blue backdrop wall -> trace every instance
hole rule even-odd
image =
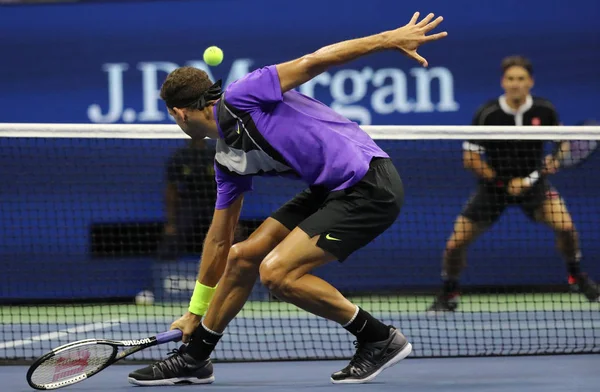
[[[0,122],[169,123],[157,93],[163,78],[176,66],[191,64],[208,70],[212,76],[229,82],[258,67],[293,58],[339,40],[370,34],[404,25],[414,10],[444,15],[448,39],[421,48],[431,68],[421,69],[398,53],[381,53],[332,69],[299,89],[326,103],[361,124],[468,124],[480,103],[499,94],[499,61],[508,54],[525,54],[535,63],[535,93],[553,100],[565,125],[598,115],[600,75],[599,27],[594,18],[600,8],[596,1],[573,0],[569,2],[519,1],[487,2],[426,0],[414,5],[388,1],[306,1],[300,7],[293,2],[227,0],[100,3],[0,7]],[[164,215],[162,197],[164,160],[179,142],[121,142],[93,144],[72,140],[0,140],[1,255],[9,271],[0,293],[3,298],[102,297],[133,294],[152,283],[150,260],[89,260],[89,224],[104,221],[160,220]],[[407,198],[402,218],[391,231],[344,266],[332,266],[321,271],[341,287],[374,290],[418,285],[432,286],[438,283],[440,255],[454,218],[471,190],[472,178],[461,170],[459,142],[430,142],[407,144],[388,142],[382,145],[392,153],[406,182]],[[465,279],[470,284],[551,284],[564,282],[564,268],[552,248],[552,235],[539,226],[530,225],[518,212],[512,211],[470,251],[471,265]],[[558,175],[555,181],[570,205],[582,235],[583,250],[591,272],[600,278],[598,234],[597,186],[585,182],[585,173],[600,169],[598,161],[591,161],[579,172]],[[248,217],[263,217],[287,197],[294,183],[278,188],[268,181],[259,183],[257,195],[249,199],[244,213]],[[219,45],[225,52],[224,63],[209,69],[200,60],[207,45]],[[56,284],[26,284],[37,272],[41,283],[49,273],[59,277]],[[444,152],[417,167],[432,150]],[[547,272],[537,273],[541,265],[547,266]],[[447,180],[432,184],[430,179]],[[342,275],[339,268],[351,269]],[[527,233],[522,240],[516,233]]]

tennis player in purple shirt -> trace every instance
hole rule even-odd
[[[420,21],[416,12],[408,24],[395,30],[331,45],[292,61],[259,69],[231,84],[222,92],[220,82],[212,83],[205,72],[191,67],[182,67],[169,74],[161,89],[161,96],[180,128],[192,138],[217,138],[215,165],[217,188],[216,210],[205,241],[200,269],[188,312],[171,325],[184,332],[184,345],[168,358],[129,374],[129,382],[139,385],[167,385],[212,383],[214,379],[210,356],[228,324],[242,308],[258,278],[277,297],[316,315],[336,322],[356,337],[356,352],[347,367],[331,375],[332,383],[361,383],[373,380],[381,371],[411,354],[412,346],[396,328],[385,324],[351,302],[329,283],[309,273],[313,269],[336,260],[341,262],[385,231],[398,217],[403,201],[402,181],[388,156],[361,128],[318,101],[298,93],[294,89],[330,68],[378,51],[397,49],[427,67],[427,61],[416,52],[420,44],[446,37],[446,32],[426,35],[443,21],[431,14]],[[290,176],[304,181],[309,187],[276,211],[245,241],[232,246],[234,230],[240,215],[244,193],[252,190],[252,177],[263,175]]]

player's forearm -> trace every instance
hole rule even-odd
[[[386,49],[386,37],[385,32],[371,36],[349,40],[337,43],[324,47],[309,55],[304,58],[311,63],[312,72],[317,73],[323,72],[330,67],[344,64],[354,60],[360,57]]]
[[[198,317],[202,317],[206,312],[216,291],[216,287],[224,272],[228,253],[231,245],[233,235],[229,236],[223,236],[221,231],[211,225],[204,244],[204,249],[197,279],[188,309],[189,313]]]
[[[487,181],[493,180],[496,176],[495,171],[485,162],[480,154],[476,152],[468,151],[463,152],[463,161],[464,167],[468,170],[472,172],[478,177]]]
[[[563,141],[558,144],[556,154],[555,153],[554,158],[558,161],[562,161],[567,157],[568,153],[570,150],[570,141],[566,140],[568,141]]]
[[[201,263],[198,275],[198,282],[206,286],[215,287],[218,283],[225,270],[228,254],[233,242],[235,228],[239,219],[243,201],[243,196],[239,196],[231,205],[224,209],[216,209],[214,213],[213,218],[205,239]]]
[[[205,239],[201,262],[197,278],[198,282],[210,287],[215,287],[218,283],[225,270],[228,254],[233,241],[233,234],[228,238],[217,238],[214,233],[209,230]]]
[[[324,47],[312,53],[291,61],[277,65],[277,69],[280,81],[281,89],[284,93],[299,86],[324,72],[331,67],[341,65],[363,56],[390,48],[389,32],[385,32],[375,35],[341,42]]]

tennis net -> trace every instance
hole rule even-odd
[[[0,360],[31,360],[58,345],[85,338],[133,339],[165,331],[186,309],[196,275],[202,238],[210,219],[206,219],[214,202],[214,183],[210,176],[212,143],[191,146],[175,125],[9,124],[0,124],[0,193],[2,208],[0,215],[0,261],[5,271],[0,280]],[[405,203],[398,221],[385,233],[343,263],[334,263],[314,271],[360,305],[383,320],[400,328],[413,344],[415,357],[477,356],[600,352],[600,305],[569,289],[566,265],[555,248],[555,233],[544,225],[535,223],[516,206],[507,208],[496,223],[468,248],[468,265],[461,277],[461,302],[456,312],[431,314],[427,312],[441,286],[441,259],[455,220],[476,188],[476,179],[463,166],[465,140],[481,146],[483,141],[544,141],[549,153],[555,140],[600,140],[600,127],[515,127],[383,126],[364,128],[393,159],[405,184]],[[353,354],[352,337],[337,324],[314,317],[274,298],[257,282],[248,303],[229,327],[213,358],[229,361],[345,358]],[[600,167],[600,158],[594,155],[580,166],[553,174],[549,179],[563,198],[577,230],[582,253],[581,269],[600,281],[600,188],[594,178]],[[257,178],[254,191],[247,195],[235,239],[240,242],[277,208],[303,188],[303,183],[277,178]],[[164,357],[164,349],[151,348],[136,354],[132,359],[151,360]],[[531,151],[516,150],[511,154],[520,163]],[[548,189],[547,198],[557,197]]]

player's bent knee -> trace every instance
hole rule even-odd
[[[449,240],[446,244],[445,250],[445,254],[448,256],[452,256],[460,253],[466,250],[466,249],[469,244],[469,242],[462,239],[454,238],[453,236],[453,238]]]
[[[274,278],[266,277],[264,280],[261,274],[261,281],[265,287],[267,287],[269,291],[279,299],[284,300],[291,298],[293,291],[293,286],[291,280],[287,277],[280,278],[276,277]]]
[[[564,232],[569,233],[569,235],[576,236],[577,234],[577,232],[575,227],[572,223],[568,223],[563,225],[562,230]]]
[[[260,266],[259,271],[261,283],[270,290],[276,288],[278,282],[282,281],[285,275],[278,270],[278,268],[271,263],[267,263],[263,262]]]
[[[577,231],[573,223],[562,223],[558,228],[557,233],[559,236],[564,237],[572,238],[577,239],[578,235]]]
[[[286,287],[290,285],[288,279],[286,270],[284,269],[280,260],[276,255],[270,255],[261,263],[259,271],[261,283],[271,291],[279,296],[283,294],[287,291]]]
[[[228,255],[227,265],[225,275],[230,278],[237,280],[256,279],[260,263],[260,259],[256,259],[249,257],[247,257],[248,253],[244,248],[243,242],[232,246]]]

